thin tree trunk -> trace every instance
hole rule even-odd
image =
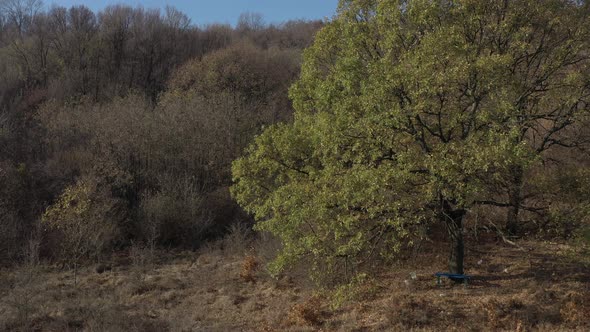
[[[466,213],[466,211],[462,209],[456,209],[452,208],[451,204],[444,200],[443,205],[443,219],[447,227],[451,244],[449,262],[449,272],[455,274],[464,274],[464,250],[463,227],[463,219]],[[455,281],[461,281],[460,279]]]
[[[510,206],[509,206],[507,214],[506,227],[506,232],[510,235],[514,235],[518,234],[519,230],[519,215],[520,207],[522,204],[522,196],[523,174],[523,168],[520,166],[514,166],[510,168],[510,186],[508,191],[509,201]]]

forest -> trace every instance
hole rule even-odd
[[[0,0],[0,331],[306,331],[561,330],[584,331],[590,324],[590,194],[590,3],[578,0],[340,0],[333,17],[317,21],[295,20],[269,25],[259,13],[243,13],[234,24],[194,25],[186,14],[169,5],[162,10],[114,4],[96,12],[82,5],[66,8],[33,0]],[[448,280],[435,280],[437,271],[451,275]]]
[[[231,200],[227,188],[231,184],[230,165],[262,126],[289,119],[293,113],[286,93],[298,73],[302,49],[309,45],[321,22],[287,22],[279,26],[265,26],[256,14],[243,14],[236,28],[220,25],[198,28],[191,26],[188,17],[173,8],[166,8],[165,12],[113,5],[96,14],[83,6],[68,8],[55,7],[43,12],[40,1],[5,1],[3,5],[1,57],[1,172],[2,261],[18,259],[26,242],[32,239],[42,240],[43,254],[53,257],[76,255],[96,257],[136,241],[153,241],[162,246],[196,248],[203,239],[220,234],[230,224],[248,219]],[[71,241],[72,248],[64,248],[63,243]],[[76,241],[84,242],[86,248],[81,248]]]

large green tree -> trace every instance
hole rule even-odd
[[[586,113],[589,90],[588,79],[588,18],[586,5],[564,0],[516,0],[494,1],[466,0],[348,0],[340,2],[337,16],[318,33],[314,45],[306,51],[300,79],[292,88],[291,95],[296,111],[293,123],[272,126],[256,139],[245,156],[234,163],[234,198],[256,217],[258,229],[272,232],[282,239],[283,249],[272,267],[277,271],[297,260],[309,259],[327,273],[341,262],[360,264],[375,254],[392,255],[423,225],[442,221],[448,230],[451,246],[449,269],[455,273],[464,273],[463,221],[469,210],[479,204],[501,204],[496,202],[499,187],[522,179],[510,180],[539,160],[545,146],[555,144],[568,145],[562,133]]]

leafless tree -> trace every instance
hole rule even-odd
[[[264,17],[259,13],[255,13],[248,12],[240,14],[236,27],[238,31],[257,31],[261,30],[265,28]]]
[[[178,30],[186,30],[191,26],[191,21],[189,17],[185,14],[178,10],[174,7],[170,6],[166,6],[164,16],[164,23],[173,29]]]
[[[42,0],[0,0],[0,11],[7,21],[14,26],[19,36],[21,36],[28,31],[33,19],[43,6]]]

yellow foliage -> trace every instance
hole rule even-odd
[[[81,178],[77,183],[66,188],[57,201],[46,210],[42,217],[42,221],[49,231],[54,231],[60,238],[62,253],[66,258],[77,260],[86,256],[97,256],[118,238],[118,230],[117,219],[114,213],[117,202],[93,177]]]
[[[89,211],[91,203],[90,193],[95,190],[90,182],[86,180],[82,180],[74,185],[66,188],[58,200],[46,210],[41,220],[51,228],[62,229],[74,226],[74,225],[82,222],[82,220]]]

